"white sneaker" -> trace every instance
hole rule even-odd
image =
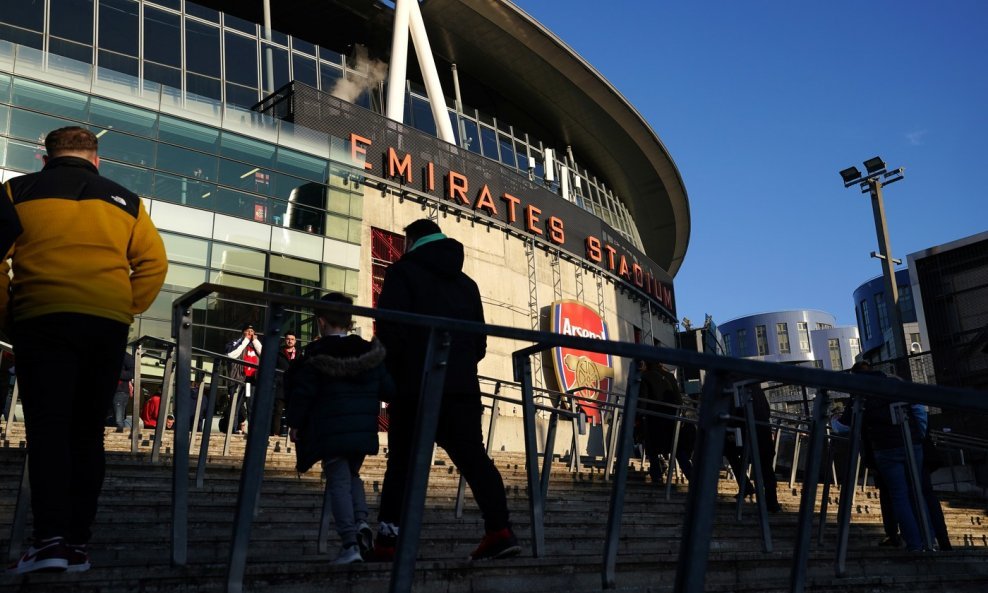
[[[356,543],[348,546],[344,546],[337,557],[331,564],[340,565],[350,564],[356,562],[360,562],[363,560],[359,549]]]
[[[366,521],[360,521],[357,526],[357,544],[362,556],[364,556],[373,550],[374,540],[373,532]]]

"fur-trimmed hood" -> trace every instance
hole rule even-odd
[[[385,348],[375,337],[369,342],[355,335],[343,336],[331,336],[325,337],[311,344],[306,348],[304,364],[319,373],[334,378],[355,376],[375,368],[384,362],[386,355]]]

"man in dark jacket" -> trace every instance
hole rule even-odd
[[[133,384],[135,365],[135,360],[132,354],[125,352],[123,364],[112,401],[116,432],[120,433],[124,431],[126,412],[127,406],[134,393],[134,384]]]
[[[17,358],[17,373],[24,411],[34,523],[34,543],[12,569],[16,574],[39,570],[84,571],[90,568],[87,547],[105,473],[104,425],[121,369],[129,328],[135,315],[145,311],[155,299],[167,273],[167,259],[163,244],[138,195],[99,175],[98,138],[87,129],[73,126],[52,131],[45,137],[46,161],[43,170],[6,181],[1,199],[10,201],[14,209],[0,208],[0,247],[9,247],[0,258],[0,323],[8,320]]]
[[[247,385],[255,385],[258,367],[253,365],[259,364],[262,345],[256,334],[252,323],[246,323],[242,329],[242,335],[228,343],[225,348],[228,357],[241,360],[252,365],[244,365],[231,362],[229,366],[230,386],[230,406],[220,421],[220,429],[225,432],[230,418],[233,414],[233,400],[236,396],[237,402],[235,433],[242,433],[248,416],[248,404],[249,394]]]
[[[285,408],[285,394],[284,375],[291,367],[292,363],[296,360],[298,352],[296,347],[297,339],[295,332],[286,332],[284,339],[284,347],[278,351],[276,366],[277,373],[275,380],[275,396],[270,436],[279,437],[282,433],[282,420]]]
[[[774,513],[782,510],[777,495],[777,480],[773,466],[775,443],[772,429],[770,425],[771,409],[766,395],[759,382],[752,382],[742,388],[751,399],[759,457],[764,484],[764,492],[767,510]],[[730,441],[725,441],[725,455],[731,466],[739,485],[739,496],[755,494],[755,487],[746,475],[747,467],[743,467],[742,458],[743,448]],[[744,432],[742,438],[747,438],[748,434],[743,421],[732,421],[729,426],[741,428]],[[732,409],[731,415],[738,418],[744,418],[745,412],[743,407],[736,407]],[[740,490],[743,482],[744,488]]]
[[[653,414],[644,414],[642,420],[645,452],[650,464],[649,473],[654,484],[663,486],[667,467],[660,455],[671,453],[675,432],[676,420],[671,417],[682,413],[681,407],[683,402],[676,377],[656,361],[643,361],[641,378],[639,408]],[[695,434],[695,426],[688,422],[681,422],[676,458],[684,475],[689,480],[692,472],[691,457]]]
[[[372,546],[372,533],[367,523],[368,510],[359,470],[366,455],[376,454],[378,450],[377,419],[380,400],[393,398],[394,384],[384,366],[385,350],[377,338],[369,342],[356,335],[348,335],[352,328],[351,316],[345,313],[322,312],[316,318],[321,338],[309,345],[286,379],[287,416],[291,437],[296,443],[297,466],[298,472],[305,472],[317,462],[323,463],[335,524],[343,545],[334,564],[347,564],[360,561]],[[323,297],[322,301],[351,305],[353,299],[338,293],[331,293]]]
[[[486,336],[453,332],[435,443],[444,448],[471,488],[484,518],[486,534],[470,559],[499,558],[517,554],[521,551],[510,525],[503,479],[483,446],[481,423],[482,407],[477,365],[486,354]],[[445,236],[437,224],[422,218],[406,227],[406,249],[404,255],[387,269],[378,304],[378,308],[481,322],[485,321],[478,285],[462,271],[464,256],[462,244]],[[378,322],[378,335],[388,351],[387,365],[398,386],[397,398],[391,403],[388,433],[389,457],[381,496],[380,527],[375,547],[378,557],[385,558],[393,555],[401,518],[400,514],[413,439],[429,332],[427,328],[382,322]]]

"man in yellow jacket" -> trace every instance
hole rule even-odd
[[[160,290],[168,267],[163,243],[138,195],[98,174],[97,137],[81,126],[53,130],[45,139],[45,167],[39,172],[11,179],[3,185],[4,204],[0,211],[0,248],[7,248],[0,269],[0,317],[13,341],[27,438],[35,542],[9,571],[19,574],[38,570],[81,572],[91,567],[86,549],[104,477],[104,420],[120,373],[130,324],[135,315],[147,309]]]

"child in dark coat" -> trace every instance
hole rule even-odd
[[[307,346],[303,354],[286,376],[286,416],[296,448],[298,472],[305,472],[317,462],[322,462],[326,477],[336,529],[342,541],[342,549],[334,564],[357,562],[372,548],[372,533],[366,521],[368,511],[359,471],[365,456],[378,453],[377,419],[380,400],[389,400],[394,390],[394,384],[384,366],[385,350],[378,340],[367,341],[356,335],[349,335],[353,321],[348,313],[325,312],[317,314],[316,320],[321,338]],[[352,298],[332,292],[321,299],[326,302],[352,305]]]

